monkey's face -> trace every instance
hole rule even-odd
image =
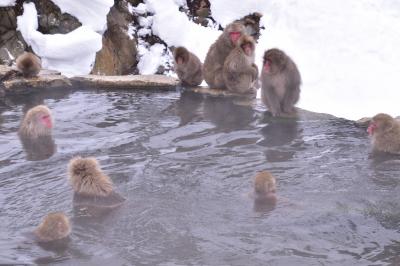
[[[242,49],[247,56],[251,56],[253,54],[254,48],[253,43],[249,42],[244,42],[241,46]]]
[[[185,64],[183,63],[185,62],[183,57],[179,56],[176,58],[176,63],[179,65]]]
[[[38,112],[36,116],[36,123],[42,127],[46,128],[47,129],[52,129],[53,126],[51,116],[49,113],[42,112]]]
[[[282,71],[286,66],[286,55],[282,52],[276,49],[271,49],[267,51],[266,51],[263,58],[263,71],[267,73],[275,74]]]
[[[224,32],[228,33],[229,39],[232,45],[236,45],[236,44],[244,31],[244,26],[240,23],[236,22],[227,26],[226,31]]]
[[[379,114],[375,116],[374,117],[368,127],[367,132],[368,132],[370,136],[372,136],[377,133],[382,133],[386,132],[392,128],[394,124],[394,119],[390,116],[386,114]]]

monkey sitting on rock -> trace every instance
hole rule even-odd
[[[41,60],[34,54],[29,52],[25,52],[16,58],[16,66],[19,71],[25,78],[29,78],[36,77],[39,73],[42,67],[41,64]]]
[[[107,175],[103,173],[97,160],[93,157],[81,158],[83,157],[76,157],[71,159],[68,166],[68,172],[69,180],[74,191],[74,206],[79,208],[82,207],[86,207],[105,210],[115,208],[123,204],[126,199],[113,190],[113,182]]]
[[[200,85],[203,80],[202,69],[202,64],[197,56],[190,52],[184,47],[177,47],[174,51],[174,56],[175,70],[177,74],[183,85],[194,86]]]
[[[255,92],[255,83],[258,77],[258,69],[254,62],[255,41],[252,37],[247,35],[242,35],[239,39],[237,43],[235,49],[232,50],[226,59],[224,64],[223,71],[223,77],[225,85],[229,91],[236,93],[240,93]]]
[[[261,74],[261,84],[262,88],[261,93],[262,102],[266,105],[273,116],[281,116],[283,113],[288,114],[295,112],[294,105],[298,102],[300,95],[301,76],[296,65],[288,55],[287,55],[281,50],[275,48],[265,51],[263,59],[263,68]]]

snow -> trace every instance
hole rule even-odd
[[[0,0],[0,7],[13,6],[15,5],[16,0]]]
[[[49,69],[57,70],[61,71],[64,75],[71,76],[84,74],[88,74],[91,70],[95,57],[96,52],[101,49],[102,43],[102,36],[86,26],[82,26],[67,34],[60,34],[46,35],[37,31],[38,26],[37,13],[34,3],[24,3],[24,13],[17,18],[17,28],[21,33],[24,39],[32,48],[35,53],[41,57],[43,67]]]
[[[91,28],[97,32],[102,33],[106,30],[107,20],[107,15],[110,9],[114,4],[114,0],[90,0],[86,1],[68,0],[52,0],[61,10],[63,12],[71,14],[75,17],[84,25]]]
[[[138,65],[139,72],[144,75],[149,74],[155,74],[159,66],[163,64],[165,59],[163,56],[165,48],[164,45],[156,43],[150,47],[150,49],[143,54],[143,50],[139,50],[139,53],[142,53],[143,55]]]
[[[146,5],[142,3],[138,4],[137,7],[133,7],[129,2],[128,4],[128,8],[129,12],[133,14],[134,13],[138,15],[142,15],[146,13],[147,11]]]
[[[308,110],[327,113],[350,119],[358,119],[365,116],[372,116],[379,112],[385,112],[398,117],[400,111],[398,103],[400,96],[400,29],[400,2],[395,0],[331,1],[307,0],[271,0],[267,1],[247,0],[245,6],[241,0],[211,0],[211,10],[213,18],[223,26],[250,13],[257,12],[264,14],[260,23],[266,27],[259,40],[256,51],[256,63],[260,66],[265,49],[276,47],[285,51],[297,63],[303,79],[301,98],[298,106]],[[202,27],[190,21],[185,14],[179,11],[179,4],[183,1],[163,0],[145,0],[147,10],[154,13],[152,27],[153,33],[157,35],[170,46],[185,46],[203,61],[209,47],[221,33],[215,29]]]

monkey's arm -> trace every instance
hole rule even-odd
[[[275,94],[274,87],[270,84],[265,84],[265,82],[262,86],[262,99],[267,106],[269,111],[271,112],[273,116],[280,116],[281,113],[280,102],[278,95]]]

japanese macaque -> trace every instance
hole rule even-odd
[[[371,140],[374,151],[378,151],[390,153],[395,154],[400,154],[400,122],[389,115],[381,113],[374,116],[368,127],[367,131],[371,137]]]
[[[68,171],[69,179],[74,191],[74,206],[96,207],[110,209],[120,206],[126,200],[113,190],[113,182],[107,175],[103,173],[97,160],[93,157],[81,158],[83,157],[76,157],[71,159],[68,166]]]
[[[301,76],[295,63],[291,59],[291,58],[282,51],[278,49],[271,49],[264,52],[263,67],[261,74],[262,89],[261,94],[262,100],[274,117],[275,116],[281,116],[282,113],[290,114],[295,112],[294,106],[299,99],[300,95]]]
[[[202,64],[197,56],[190,52],[184,47],[177,47],[174,51],[175,70],[177,74],[183,85],[194,86],[200,85],[203,79],[202,72]]]
[[[53,124],[51,112],[45,105],[39,105],[34,107],[27,111],[26,115],[23,119],[19,129],[19,136],[23,147],[26,153],[28,160],[33,161],[43,160],[49,158],[54,154],[56,150],[56,146],[51,133],[52,131]]]
[[[28,111],[23,119],[19,129],[19,135],[30,138],[37,138],[43,136],[50,136],[52,131],[53,123],[51,112],[49,108],[44,105],[39,105],[32,108]]]
[[[256,199],[265,200],[272,200],[276,201],[276,180],[274,176],[267,171],[258,172],[254,180],[254,194]]]
[[[41,66],[41,60],[37,56],[32,53],[28,52],[25,52],[19,56],[16,60],[16,66],[17,68],[22,74],[25,78],[29,78],[34,77],[38,75],[42,67]]]
[[[34,234],[38,242],[49,242],[57,240],[63,239],[69,236],[71,229],[70,223],[68,217],[64,213],[60,212],[56,212],[54,213],[50,213],[44,217],[42,221],[39,225],[34,231]]]
[[[222,89],[226,89],[224,81],[222,72],[224,64],[226,58],[235,47],[240,37],[244,34],[245,30],[244,25],[238,22],[233,22],[226,27],[223,32],[215,42],[210,47],[205,59],[203,66],[203,76],[206,82],[210,88]]]
[[[234,92],[238,93],[255,92],[254,86],[258,76],[258,69],[254,62],[255,41],[252,37],[247,35],[242,35],[236,44],[236,48],[232,50],[226,59],[224,64],[223,71],[223,76],[225,84],[228,90]]]

